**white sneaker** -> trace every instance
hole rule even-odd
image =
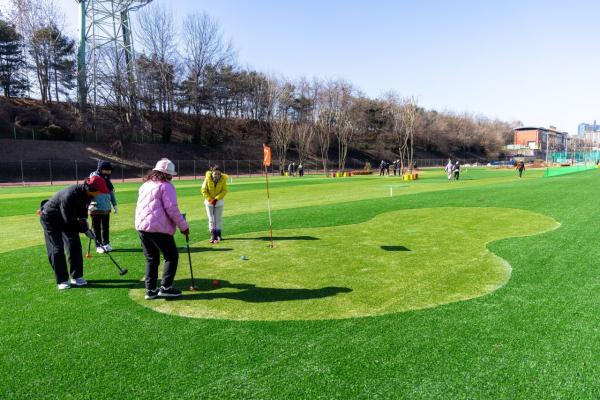
[[[104,248],[106,251],[107,252],[111,252],[113,250],[110,244],[106,244],[104,247]]]
[[[96,248],[96,252],[100,254],[101,254],[105,253],[105,249],[103,247],[99,246]]]
[[[58,290],[63,290],[70,289],[70,286],[68,282],[62,282],[57,285]]]
[[[71,278],[70,282],[71,284],[79,287],[84,286],[85,286],[89,283],[82,277],[78,278],[74,278],[76,279]]]

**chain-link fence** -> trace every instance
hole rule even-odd
[[[9,184],[48,183],[52,184],[58,182],[80,182],[89,176],[97,168],[97,161],[90,159],[84,160],[40,160],[0,161],[0,183]],[[255,176],[264,173],[262,167],[262,160],[171,160],[175,163],[178,174],[177,179],[202,178],[207,170],[213,165],[219,164],[225,173],[235,176]],[[156,160],[143,160],[127,163],[111,162],[113,166],[113,180],[117,181],[136,180],[141,179],[154,167]],[[311,160],[303,163],[304,174],[324,174],[324,168],[321,161]],[[447,159],[422,159],[415,161],[419,168],[438,167],[445,165]],[[276,160],[269,168],[269,174],[278,175],[288,171],[289,161],[281,168]],[[346,163],[346,170],[364,170],[367,162],[352,160]],[[339,168],[336,162],[330,161],[327,166],[327,171],[335,171]],[[375,161],[369,161],[374,172],[378,171],[379,163]],[[469,163],[469,160],[458,160],[464,163]]]

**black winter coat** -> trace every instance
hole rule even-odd
[[[84,233],[88,228],[87,221],[88,211],[88,207],[92,199],[88,196],[84,185],[73,185],[59,191],[49,200],[44,204],[41,210],[41,217],[51,224],[62,229],[78,231]]]

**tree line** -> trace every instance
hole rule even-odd
[[[136,39],[139,51],[136,58],[137,96],[141,118],[148,113],[160,114],[165,122],[161,134],[165,142],[170,141],[175,113],[186,114],[196,122],[206,118],[255,120],[267,132],[280,164],[285,165],[289,151],[295,151],[300,161],[310,158],[320,158],[325,169],[331,153],[337,154],[338,169],[343,170],[350,150],[362,142],[392,143],[399,161],[411,168],[416,149],[442,154],[469,153],[495,158],[500,154],[504,145],[510,141],[514,124],[472,115],[427,110],[419,106],[415,97],[402,97],[392,91],[378,98],[369,98],[351,83],[340,79],[292,79],[270,76],[239,64],[234,48],[215,19],[203,11],[189,14],[178,26],[171,12],[158,3],[154,3],[138,12]],[[0,85],[6,97],[35,96],[45,102],[73,100],[76,83],[76,42],[64,34],[52,0],[15,0],[10,23],[0,14]],[[126,85],[108,85],[116,90]],[[201,141],[200,132],[194,140]]]

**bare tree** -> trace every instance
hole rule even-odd
[[[390,124],[390,129],[395,139],[400,162],[400,171],[404,171],[404,163],[406,159],[406,155],[408,140],[405,134],[403,114],[401,102],[402,102],[399,96],[394,92],[388,92],[385,96],[386,100],[385,107],[385,112]]]
[[[285,115],[281,115],[272,125],[272,140],[278,159],[280,172],[283,172],[285,167],[287,157],[287,153],[294,133],[295,127],[294,123]]]
[[[186,59],[188,86],[188,96],[196,114],[200,113],[201,109],[201,97],[205,88],[207,68],[210,67],[217,68],[228,63],[234,62],[235,54],[232,43],[224,39],[222,31],[217,21],[204,12],[197,12],[187,16],[183,24],[184,48]]]
[[[342,171],[345,167],[345,162],[349,146],[353,137],[355,130],[354,124],[350,119],[350,113],[353,102],[354,89],[349,83],[342,80],[328,82],[324,90],[323,97],[323,108],[326,125],[329,129],[330,134],[333,134],[337,141],[338,147],[338,168]]]
[[[310,153],[311,147],[316,130],[315,125],[311,122],[300,122],[296,124],[294,132],[294,139],[300,163],[304,163],[307,157]]]
[[[332,123],[332,117],[328,109],[322,109],[319,113],[317,121],[315,125],[315,134],[317,141],[319,152],[320,157],[322,162],[324,172],[327,176],[328,172],[329,152],[332,131],[333,130]]]
[[[418,112],[418,107],[416,98],[411,96],[402,100],[402,112],[401,114],[403,127],[405,131],[405,150],[407,158],[409,172],[413,173],[414,159],[414,144],[415,122]]]
[[[171,113],[174,108],[174,85],[176,66],[176,60],[178,59],[177,48],[177,33],[172,12],[164,8],[160,3],[155,2],[142,10],[139,15],[139,20],[140,28],[137,32],[141,43],[145,51],[149,54],[150,58],[155,60],[155,69],[160,80],[158,90],[158,111]]]

